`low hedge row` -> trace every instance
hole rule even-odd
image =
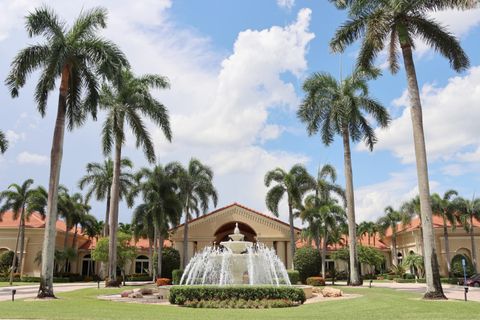
[[[131,275],[126,275],[126,280],[129,281],[151,281],[153,277],[147,274],[129,274]]]
[[[242,299],[245,300],[261,300],[265,299],[270,300],[286,300],[291,301],[296,304],[302,304],[306,299],[304,291],[300,288],[290,287],[258,286],[237,286],[231,287],[209,286],[179,286],[170,288],[170,294],[169,299],[171,304],[183,305],[188,301],[192,302],[195,301],[228,300]]]
[[[424,278],[420,278],[416,280],[415,279],[411,279],[395,278],[394,281],[398,283],[426,283],[426,279]],[[454,278],[441,278],[441,283],[448,284],[455,284],[455,285],[460,283],[463,282],[458,280],[460,279]]]
[[[255,300],[233,299],[227,300],[218,300],[200,301],[196,300],[192,301],[186,301],[184,305],[185,307],[200,308],[227,308],[250,309],[258,309],[277,308],[292,307],[297,305],[293,302],[285,299],[269,299]]]
[[[183,273],[184,271],[181,269],[176,269],[172,271],[172,284],[177,285],[181,284],[180,283],[181,277],[182,279]]]
[[[287,270],[288,276],[291,284],[293,285],[297,284],[300,280],[300,274],[298,270]]]
[[[312,286],[325,286],[325,279],[321,277],[310,277],[306,279],[306,284]]]

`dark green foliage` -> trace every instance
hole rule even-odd
[[[320,272],[320,263],[321,259],[318,250],[311,247],[304,247],[296,250],[294,257],[294,263],[295,267],[299,272],[300,279],[304,284],[308,277],[314,276],[318,276]]]
[[[172,272],[180,267],[180,256],[179,251],[174,248],[163,248],[162,263],[162,270],[161,274],[163,278],[167,278],[172,279]]]
[[[293,302],[288,300],[282,299],[268,299],[256,300],[234,299],[230,299],[228,300],[216,300],[200,301],[196,300],[192,301],[187,301],[183,306],[187,307],[198,308],[220,308],[253,309],[282,308],[287,307],[292,307],[297,305]]]
[[[454,276],[457,277],[463,277],[464,273],[462,263],[462,259],[465,259],[466,263],[466,270],[467,278],[475,273],[474,270],[473,265],[470,259],[466,256],[461,254],[456,254],[452,259],[451,266],[451,270]]]
[[[287,270],[288,275],[290,282],[292,285],[297,284],[300,279],[300,275],[298,270]]]
[[[153,277],[148,274],[131,274],[126,276],[126,281],[151,281]]]
[[[184,305],[185,303],[195,301],[219,301],[240,299],[247,300],[276,300],[278,299],[287,300],[297,304],[302,304],[306,299],[304,289],[286,286],[282,287],[266,286],[238,286],[230,287],[208,286],[175,286],[170,289],[170,294],[169,299],[172,304]]]
[[[13,262],[14,252],[12,251],[8,251],[3,253],[0,255],[0,274],[7,274],[11,267]]]
[[[171,280],[172,278],[172,284],[176,285],[180,284],[180,281],[183,275],[184,270],[180,269],[176,269],[172,271],[172,275]]]

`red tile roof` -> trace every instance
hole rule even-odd
[[[6,211],[2,216],[2,220],[0,220],[0,228],[17,228],[20,223],[20,218],[14,219],[14,211]],[[25,228],[45,228],[45,220],[43,220],[41,214],[37,212],[33,212],[25,224]],[[64,221],[60,220],[56,220],[56,226],[57,230],[61,231],[65,231],[66,226]],[[72,232],[74,229],[69,230]]]
[[[388,250],[389,248],[380,238],[378,234],[375,237],[375,242],[371,236],[370,240],[370,244],[369,245],[368,237],[365,235],[360,238],[360,243],[362,244],[360,245],[373,247],[380,250]],[[337,244],[330,244],[327,246],[327,250],[330,251],[334,251],[342,248],[346,246],[345,245],[336,243]],[[296,243],[296,247],[299,248],[309,245],[306,241],[302,240],[298,240]],[[313,240],[310,246],[317,248]],[[342,238],[347,239],[346,235]],[[319,245],[322,246],[322,243]]]
[[[405,225],[401,224],[398,225],[397,229],[397,233],[412,231],[420,228],[421,224],[421,219],[417,216],[413,218],[412,219],[410,223]],[[433,227],[436,228],[443,228],[443,221],[442,217],[435,215],[432,218]],[[388,228],[385,233],[385,237],[388,237],[392,235],[392,231],[391,228]],[[473,222],[474,227],[480,227],[480,221],[474,219]],[[458,228],[462,228],[462,225],[458,222],[456,226]],[[447,227],[451,228],[451,225],[447,220]]]

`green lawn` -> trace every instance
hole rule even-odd
[[[13,286],[17,286],[30,285],[39,285],[38,283],[26,282],[13,282]],[[10,286],[9,282],[0,282],[0,287],[5,287]]]
[[[0,302],[0,318],[72,319],[113,319],[117,320],[126,319],[193,319],[197,320],[206,319],[251,319],[314,319],[325,318],[338,320],[345,319],[472,319],[480,316],[480,304],[476,302],[450,301],[422,301],[419,294],[395,291],[391,289],[374,288],[356,289],[346,288],[346,292],[363,294],[363,297],[347,300],[324,302],[283,309],[253,310],[229,309],[196,309],[168,306],[133,304],[96,300],[96,295],[116,292],[111,289],[84,289],[73,292],[59,294],[60,299],[47,301],[32,301]]]

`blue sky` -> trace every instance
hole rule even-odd
[[[158,73],[169,77],[172,85],[171,90],[155,92],[156,96],[167,105],[171,113],[174,141],[169,145],[157,129],[150,125],[160,163],[176,160],[186,163],[190,157],[196,157],[213,167],[216,174],[215,181],[220,197],[219,206],[237,202],[265,212],[263,177],[266,171],[279,166],[287,168],[296,163],[304,163],[313,174],[320,164],[331,163],[338,169],[339,183],[344,184],[342,147],[337,140],[329,147],[324,147],[318,137],[308,137],[304,127],[296,118],[295,113],[302,98],[301,83],[311,72],[322,71],[339,76],[341,64],[344,75],[353,69],[357,46],[352,46],[341,56],[330,53],[328,43],[335,30],[345,19],[345,13],[337,10],[326,1],[276,0],[250,0],[238,1],[206,0],[110,1],[47,2],[62,16],[71,22],[81,9],[100,5],[109,9],[109,23],[104,35],[118,44],[127,54],[136,73]],[[422,96],[432,190],[439,193],[453,187],[469,198],[478,189],[480,166],[480,144],[478,122],[480,118],[480,74],[479,37],[480,10],[466,12],[439,12],[432,16],[457,35],[471,60],[471,68],[460,75],[451,70],[447,61],[430,50],[419,40],[415,59]],[[388,107],[393,119],[391,128],[378,132],[379,142],[372,153],[360,145],[352,146],[357,215],[359,220],[374,219],[381,215],[386,205],[396,206],[416,194],[416,181],[405,75],[403,70],[392,76],[385,69],[383,77],[370,83],[371,94]],[[46,118],[39,117],[31,94],[38,76],[34,73],[17,99],[10,99],[5,86],[0,86],[0,127],[11,140],[11,148],[0,159],[0,189],[4,189],[12,182],[20,183],[31,176],[37,184],[48,185],[49,157],[58,92],[52,92]],[[87,162],[103,160],[99,138],[102,114],[97,122],[90,121],[82,128],[66,134],[61,182],[75,192]],[[39,5],[40,1],[0,1],[0,8],[5,18],[0,24],[0,77],[4,78],[15,53],[27,44],[37,41],[26,37],[22,19],[28,11]],[[128,139],[124,154],[134,160],[136,169],[147,165],[141,152],[135,149],[132,139]],[[92,213],[103,218],[105,203],[92,201]],[[132,210],[121,205],[120,221],[130,221]],[[383,66],[384,58],[381,54],[378,65]]]

